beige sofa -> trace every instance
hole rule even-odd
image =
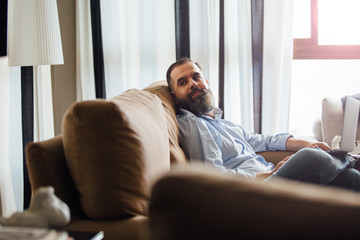
[[[323,141],[328,143],[330,147],[332,143],[331,143],[335,136],[341,136],[341,134],[343,123],[343,115],[344,113],[341,99],[336,99],[327,97],[322,100],[321,107],[321,118],[314,120],[313,130],[315,138],[319,140],[319,141]],[[357,129],[356,140],[360,140],[360,120]]]
[[[243,231],[248,234],[250,230],[262,226],[274,237],[282,219],[288,228],[287,234],[294,234],[293,230],[308,231],[301,227],[318,220],[323,220],[327,217],[332,220],[341,219],[339,231],[349,231],[355,223],[354,218],[360,216],[360,199],[358,194],[334,189],[329,190],[300,184],[293,185],[287,181],[283,183],[265,185],[261,183],[249,182],[232,177],[219,175],[203,166],[199,169],[191,164],[189,169],[171,170],[179,166],[188,166],[186,157],[178,144],[179,136],[174,103],[164,80],[153,84],[143,90],[129,90],[112,99],[77,102],[68,111],[64,117],[62,134],[46,141],[31,143],[27,146],[26,153],[30,181],[33,191],[42,186],[53,185],[56,194],[71,208],[71,223],[64,229],[79,231],[104,231],[105,239],[185,239],[179,236],[189,236],[194,227],[200,230],[194,235],[201,240],[203,232],[208,232],[205,236],[215,231],[213,240],[219,228],[227,226],[224,230],[238,232]],[[261,154],[268,160],[276,163],[291,152],[266,152]],[[268,211],[254,203],[257,201],[266,204]],[[234,202],[241,201],[240,208],[234,208]],[[332,234],[337,229],[333,228],[327,231]],[[218,223],[220,227],[209,224],[209,222]],[[182,234],[178,234],[179,229],[183,229]],[[237,222],[238,217],[243,219]]]

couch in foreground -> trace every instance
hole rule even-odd
[[[236,232],[263,227],[274,237],[281,219],[292,226],[288,231],[297,230],[308,225],[309,220],[321,213],[323,217],[314,219],[336,218],[337,214],[344,213],[343,225],[353,226],[354,215],[359,216],[359,196],[353,193],[332,189],[324,193],[320,187],[300,186],[303,190],[299,192],[289,183],[272,186],[278,190],[271,192],[262,183],[251,183],[232,178],[229,184],[222,185],[226,176],[198,173],[192,174],[192,165],[184,174],[185,185],[179,184],[172,189],[168,183],[173,181],[172,168],[187,164],[187,158],[179,146],[179,136],[174,103],[165,82],[161,81],[153,84],[143,90],[129,90],[112,99],[76,102],[64,116],[62,134],[46,141],[31,143],[26,148],[27,163],[32,191],[42,186],[54,186],[56,195],[69,205],[72,217],[71,222],[65,229],[79,231],[104,231],[105,239],[172,239],[177,231],[183,227],[182,237],[187,231],[191,231],[190,225],[200,230],[196,235],[201,239],[201,230],[217,230],[206,228],[209,221],[221,222],[219,229],[224,226],[235,226],[233,221],[244,216],[236,227]],[[266,152],[261,154],[268,160],[276,163],[291,152]],[[236,199],[244,197],[240,208],[234,208],[224,200]],[[194,197],[204,197],[207,190],[212,197],[191,203],[191,193],[195,193]],[[223,208],[232,208],[224,211],[225,215],[214,215],[220,202]],[[262,201],[271,211],[259,207],[252,201]],[[243,224],[248,217],[254,215],[247,224]],[[275,213],[281,213],[278,221],[272,220],[277,217]],[[189,207],[193,211],[181,211]],[[235,192],[245,186],[245,190]],[[295,217],[298,221],[289,221]],[[222,228],[228,232],[231,228]],[[186,224],[183,219],[191,221]],[[337,231],[334,227],[330,232]],[[339,208],[345,211],[335,211]],[[344,201],[342,195],[347,196]],[[339,228],[342,232],[346,228]]]

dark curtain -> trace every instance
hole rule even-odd
[[[175,28],[176,50],[176,58],[177,60],[183,58],[190,58],[190,38],[189,15],[189,0],[175,0],[174,4],[175,8]]]
[[[261,127],[262,123],[262,94],[263,62],[263,29],[264,7],[264,0],[251,0],[251,19],[252,41],[253,77],[253,90],[254,112],[254,133],[261,133],[262,131]]]
[[[218,82],[219,90],[219,108],[223,110],[223,114],[222,117],[223,119],[225,115],[224,102],[224,88],[225,68],[225,28],[224,7],[224,0],[220,0],[219,5],[220,3],[219,10],[220,8],[219,17],[219,77]]]
[[[7,7],[7,0],[4,0],[0,1],[0,57],[2,56],[6,56],[7,54]]]
[[[91,20],[92,34],[93,50],[94,66],[95,88],[96,94],[96,98],[106,98],[105,79],[104,67],[103,52],[102,38],[101,21],[100,4],[100,0],[91,0],[90,9],[91,7]]]
[[[25,150],[28,143],[34,141],[34,119],[33,86],[33,66],[27,66],[25,67],[21,67],[21,95],[22,117],[22,125],[23,159],[23,172],[24,194],[24,209],[27,209],[29,206],[31,198],[31,188],[27,168]]]

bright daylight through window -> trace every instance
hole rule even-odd
[[[360,1],[356,0],[294,0],[294,26],[293,30],[294,42],[294,58],[292,68],[292,80],[290,114],[289,132],[299,136],[313,136],[313,123],[315,119],[320,118],[321,114],[321,100],[326,97],[337,99],[347,95],[352,95],[360,92],[360,29],[358,25],[360,21],[360,16],[358,13],[360,9]]]

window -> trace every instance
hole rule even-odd
[[[360,59],[360,33],[359,28],[360,16],[358,12],[360,9],[360,1],[356,0],[295,0],[294,3],[294,59]]]
[[[289,132],[295,135],[303,135],[313,136],[313,126],[314,120],[319,119],[321,115],[321,102],[323,98],[328,97],[340,100],[342,97],[360,92],[360,28],[357,26],[360,21],[360,15],[356,13],[360,10],[360,1],[356,0],[294,0],[294,19],[293,23],[294,49],[294,58],[292,66],[292,78],[290,112]]]

